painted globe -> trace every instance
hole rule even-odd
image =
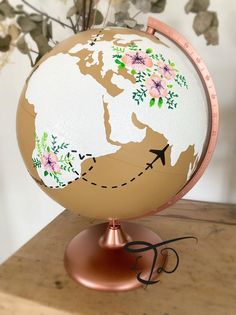
[[[205,153],[205,149],[208,139],[208,113],[206,97],[200,80],[194,72],[193,67],[184,55],[180,55],[177,49],[149,34],[140,31],[121,28],[95,29],[80,33],[62,42],[42,58],[34,68],[26,82],[20,98],[17,114],[17,133],[20,150],[29,173],[42,190],[61,205],[84,216],[102,219],[127,219],[142,216],[162,208],[180,192],[191,179]]]

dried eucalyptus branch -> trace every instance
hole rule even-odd
[[[60,21],[60,20],[55,18],[51,16],[46,13],[43,12],[29,3],[29,2],[25,0],[21,0],[21,2],[22,2],[36,12],[45,17],[56,22],[62,26],[62,27],[66,27],[72,29],[73,31],[73,27],[65,23]]]
[[[162,13],[165,9],[167,0],[109,0],[109,7],[104,17],[102,13],[97,9],[97,4],[100,0],[73,0],[73,4],[68,10],[66,16],[68,24],[42,11],[26,0],[20,0],[23,4],[14,6],[10,5],[9,0],[0,0],[0,53],[5,55],[16,46],[20,52],[28,57],[32,66],[46,53],[52,49],[58,42],[53,37],[53,27],[54,23],[66,28],[75,33],[86,30],[95,25],[112,26],[124,27],[141,29],[144,26],[138,22],[137,17],[142,13]],[[194,13],[193,28],[197,35],[204,35],[208,45],[215,45],[219,43],[218,32],[218,20],[216,12],[209,11],[210,0],[189,0],[185,6],[185,13]],[[29,47],[28,34],[35,44],[36,48]],[[110,17],[110,21],[107,21],[110,11],[111,5],[114,10],[114,17]],[[138,10],[130,17],[130,10]],[[4,29],[8,31],[1,32],[1,25],[5,25]],[[24,5],[32,11],[30,12],[25,11]],[[35,61],[30,53],[36,54]]]
[[[94,0],[90,0],[89,3],[88,17],[87,18],[86,29],[90,28],[89,27],[90,20],[92,11],[93,1]]]
[[[219,24],[216,12],[208,11],[208,8],[210,4],[210,0],[189,0],[187,4],[185,6],[185,11],[188,15],[189,12],[195,13],[196,15],[193,22],[193,28],[195,32],[198,36],[203,34],[207,42],[207,45],[216,45],[219,43],[218,26]]]
[[[82,13],[82,29],[84,32],[85,29],[86,18],[85,20],[86,13],[86,0],[83,0]]]

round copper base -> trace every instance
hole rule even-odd
[[[149,279],[154,257],[154,250],[149,250],[139,253],[131,253],[124,249],[124,246],[114,246],[114,248],[107,246],[101,244],[109,245],[109,241],[112,237],[108,238],[107,244],[102,242],[109,228],[107,223],[102,223],[84,230],[71,240],[66,248],[64,260],[65,267],[69,275],[77,282],[89,288],[106,291],[124,291],[134,289],[145,285],[136,278],[137,273],[141,272],[141,278],[147,280]],[[162,242],[159,236],[144,226],[135,223],[123,222],[121,224],[123,236],[125,235],[127,241],[144,241],[153,244]],[[159,253],[164,246],[157,248],[158,254],[154,271],[151,277],[152,281],[157,279],[159,275],[157,271],[160,266],[162,268],[167,257]],[[138,258],[139,255],[143,257]]]

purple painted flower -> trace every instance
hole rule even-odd
[[[133,69],[137,71],[142,71],[149,67],[152,67],[153,65],[152,59],[145,53],[141,51],[136,51],[138,52],[130,52],[125,54],[121,59],[124,64]]]
[[[54,172],[60,172],[60,165],[58,163],[58,157],[53,152],[47,153],[49,152],[44,152],[41,158],[42,165],[44,166],[45,170],[47,170],[49,173]]]
[[[176,75],[176,70],[171,67],[172,66],[165,63],[162,61],[158,61],[157,64],[159,69],[158,69],[160,74],[168,80],[173,79]]]
[[[166,82],[163,80],[157,75],[153,75],[149,77],[146,82],[146,86],[149,93],[153,98],[167,97],[168,93],[166,85]]]

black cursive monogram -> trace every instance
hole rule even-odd
[[[167,240],[156,244],[152,244],[148,242],[144,241],[132,241],[125,244],[124,249],[129,252],[132,253],[138,253],[153,250],[154,254],[152,265],[150,269],[150,272],[148,280],[144,279],[141,277],[142,273],[142,271],[137,273],[136,277],[138,281],[146,285],[146,286],[152,284],[158,283],[161,280],[151,280],[154,270],[158,256],[158,253],[157,248],[161,247],[174,242],[186,239],[194,239],[197,241],[199,240],[195,237],[191,236],[185,236],[187,237],[183,237]],[[168,273],[172,273],[176,271],[179,265],[179,256],[176,250],[170,247],[163,247],[159,252],[159,254],[163,256],[164,258],[162,266],[157,268],[156,272],[159,273],[163,272]],[[176,263],[173,269],[169,270],[165,270],[165,265],[168,254],[163,252],[167,252],[170,251],[174,253],[176,257]],[[142,246],[144,247],[138,248],[131,248],[138,245]],[[142,256],[138,256],[136,259],[136,264],[138,260],[138,259],[142,258]],[[133,266],[132,269],[136,271],[136,266]]]

